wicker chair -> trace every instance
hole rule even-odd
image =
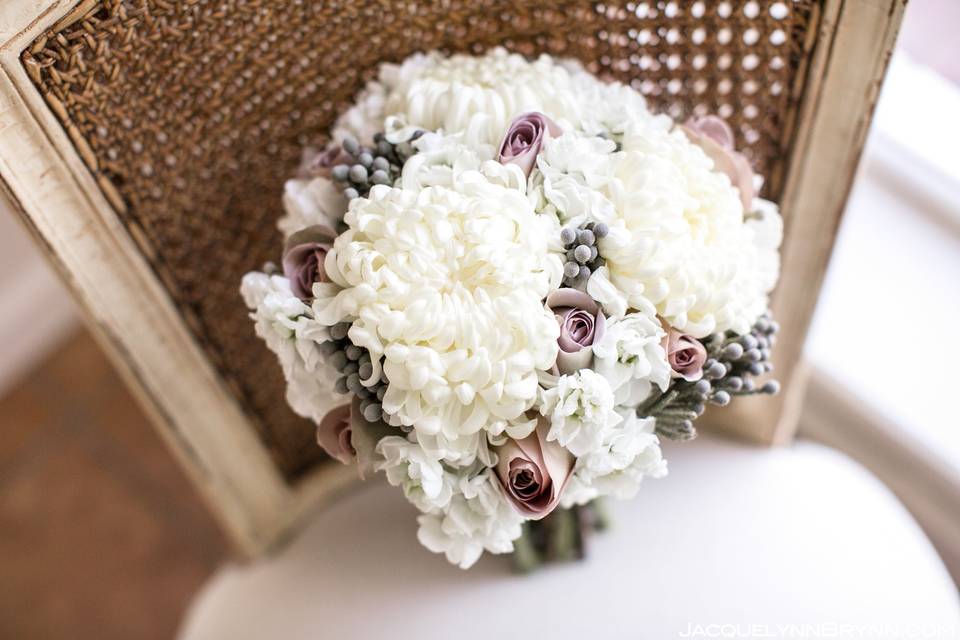
[[[275,228],[281,183],[294,169],[304,144],[321,142],[330,123],[382,60],[399,60],[414,51],[432,49],[479,51],[498,44],[529,55],[543,51],[581,59],[595,72],[633,84],[656,106],[677,118],[713,112],[729,119],[756,169],[768,176],[763,195],[780,202],[787,222],[783,279],[773,302],[784,329],[776,357],[780,376],[789,391],[780,398],[746,403],[746,412],[714,415],[716,426],[765,444],[790,440],[804,386],[800,350],[905,0],[767,0],[598,2],[582,0],[528,3],[488,0],[411,3],[350,0],[308,3],[256,0],[5,0],[0,7],[0,167],[5,189],[36,238],[81,301],[97,333],[241,551],[254,555],[288,533],[305,511],[351,484],[350,474],[325,460],[313,442],[315,429],[286,408],[280,372],[251,329],[237,292],[240,275],[274,257],[280,242]]]

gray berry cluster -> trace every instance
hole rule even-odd
[[[564,265],[563,282],[564,286],[576,288],[582,288],[586,283],[592,272],[605,264],[604,258],[600,256],[597,241],[608,234],[610,228],[604,223],[589,222],[580,228],[566,227],[561,230],[560,237],[563,247],[566,252],[566,261]]]
[[[360,399],[360,411],[368,422],[376,422],[384,416],[381,403],[387,388],[387,383],[383,380],[370,387],[364,386],[360,381],[369,379],[374,369],[369,352],[363,348],[355,345],[346,337],[351,323],[343,322],[330,327],[330,341],[322,343],[320,348],[327,359],[327,363],[341,374],[335,384],[336,391],[342,394],[353,394]]]
[[[761,316],[747,334],[739,335],[731,333],[713,335],[705,344],[711,357],[709,364],[715,368],[718,374],[722,368],[724,374],[716,377],[711,402],[722,406],[729,403],[732,397],[760,394],[775,394],[779,392],[780,386],[776,380],[769,380],[758,387],[754,378],[773,371],[773,365],[770,360],[771,349],[775,342],[779,325],[770,317],[769,312]]]
[[[656,418],[656,433],[675,440],[691,440],[697,435],[692,422],[703,413],[708,402],[720,406],[728,405],[734,396],[779,393],[780,384],[775,380],[769,380],[758,387],[753,378],[771,372],[770,352],[779,325],[766,313],[758,320],[747,334],[739,335],[729,332],[712,336],[704,342],[709,357],[703,366],[703,377],[695,382],[675,381],[666,392],[647,401],[636,410],[639,416]]]
[[[402,166],[408,158],[416,153],[411,143],[424,132],[418,131],[407,141],[396,144],[389,142],[383,133],[374,134],[374,148],[360,145],[355,138],[348,137],[343,140],[342,147],[344,154],[350,158],[350,162],[334,165],[331,171],[331,177],[343,186],[344,195],[349,199],[366,196],[375,184],[391,184],[399,177]]]

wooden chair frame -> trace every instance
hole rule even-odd
[[[87,312],[89,324],[147,410],[166,441],[208,501],[240,552],[253,555],[265,550],[289,533],[310,509],[328,501],[351,484],[353,472],[337,465],[323,465],[292,486],[278,471],[254,429],[194,340],[170,298],[117,218],[114,208],[123,206],[111,184],[94,180],[81,157],[84,142],[75,131],[64,128],[32,83],[18,56],[44,30],[76,21],[96,6],[96,0],[4,0],[0,5],[0,173],[3,191],[41,248]],[[805,387],[805,368],[799,364],[804,340],[904,7],[906,0],[824,0],[817,28],[809,33],[809,62],[798,90],[803,93],[781,206],[788,220],[783,248],[783,275],[772,305],[777,317],[786,320],[774,359],[787,391],[777,398],[741,403],[742,407],[714,417],[724,429],[759,443],[787,442],[793,435]]]

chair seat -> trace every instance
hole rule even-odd
[[[894,496],[856,463],[824,446],[800,442],[788,448],[761,449],[705,436],[692,443],[667,446],[670,476],[646,483],[634,501],[609,504],[614,526],[592,539],[587,561],[552,567],[524,576],[512,575],[507,558],[487,556],[466,573],[418,546],[414,512],[393,489],[375,481],[319,515],[305,533],[275,557],[248,565],[224,566],[198,595],[183,625],[182,639],[307,638],[489,638],[888,637],[862,629],[898,630],[896,637],[955,637],[960,631],[960,609],[956,589],[928,540]],[[933,629],[938,635],[917,635]]]

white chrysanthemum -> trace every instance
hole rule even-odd
[[[521,535],[523,519],[507,501],[491,469],[487,468],[477,475],[460,477],[453,496],[446,508],[440,512],[418,516],[418,538],[422,545],[436,553],[444,553],[448,561],[466,569],[473,565],[485,550],[495,554],[512,552],[513,541]]]
[[[377,185],[367,198],[354,199],[344,220],[350,228],[337,239],[325,263],[327,275],[344,289],[332,301],[314,305],[319,320],[329,325],[348,319],[353,322],[349,335],[352,342],[369,350],[375,364],[384,356],[383,373],[390,382],[382,405],[393,421],[416,429],[420,443],[449,464],[464,466],[472,463],[487,443],[483,433],[492,422],[516,419],[533,406],[537,393],[537,371],[551,368],[556,358],[559,329],[553,315],[542,305],[556,269],[556,257],[550,253],[538,217],[522,192],[493,183],[478,171],[464,171],[459,177],[456,190],[441,186],[407,190]],[[375,365],[373,381],[382,374]]]
[[[570,126],[593,133],[603,130],[617,130],[627,113],[636,112],[642,117],[655,118],[646,110],[644,99],[639,93],[619,84],[601,82],[572,61],[559,62],[544,54],[532,62],[517,54],[511,54],[499,47],[482,56],[456,55],[447,58],[436,52],[412,56],[399,66],[385,65],[381,71],[380,82],[386,89],[385,115],[395,115],[410,125],[453,133],[475,128],[477,142],[497,145],[514,117],[528,111],[542,111],[563,126]]]
[[[615,174],[623,189],[612,197],[628,234],[611,233],[601,244],[613,284],[623,291],[632,307],[643,308],[639,300],[649,301],[672,326],[700,338],[725,329],[745,333],[767,306],[767,290],[757,271],[758,255],[751,228],[744,224],[743,210],[737,193],[726,176],[713,170],[713,162],[680,131],[669,132],[650,127],[628,127]]]
[[[307,179],[292,179],[287,181],[284,186],[283,203],[285,214],[278,222],[278,227],[285,237],[310,226],[323,225],[334,230],[346,210],[347,202],[342,193],[330,180],[322,177]]]
[[[755,197],[753,201],[753,211],[746,221],[746,225],[752,229],[758,256],[756,265],[758,278],[765,290],[772,290],[778,280],[780,267],[780,259],[779,248],[782,241],[783,231],[783,222],[776,204],[767,200]]]
[[[319,345],[329,339],[327,327],[315,321],[311,309],[292,293],[289,280],[281,276],[271,276],[253,271],[243,278],[241,292],[255,322],[255,332],[278,357],[287,383],[287,400],[293,410],[301,416],[318,421],[330,410],[343,401],[334,390],[335,372],[324,364]]]
[[[633,411],[625,412],[623,422],[615,429],[608,431],[602,446],[578,458],[575,468],[562,497],[562,506],[567,507],[577,504],[584,504],[600,496],[608,495],[620,499],[629,499],[635,495],[645,477],[660,478],[666,475],[667,467],[659,445],[659,438],[654,434],[655,422],[654,418],[638,418]]]
[[[599,300],[610,315],[621,315],[629,308],[663,316],[676,328],[698,337],[730,329],[743,333],[766,308],[768,292],[775,277],[768,265],[775,259],[776,249],[754,241],[754,227],[745,223],[738,194],[725,175],[713,170],[713,162],[681,133],[670,129],[669,121],[632,116],[623,123],[621,150],[616,152],[611,142],[573,131],[548,142],[537,163],[543,175],[542,194],[565,223],[576,225],[589,220],[608,223],[611,233],[598,244],[607,267],[594,273],[587,290]]]
[[[422,512],[431,512],[445,508],[449,504],[456,479],[453,475],[445,471],[441,463],[429,457],[412,435],[407,437],[397,436],[388,436],[381,439],[376,445],[376,453],[384,459],[375,466],[377,471],[384,471],[390,485],[401,487],[408,500]]]
[[[654,385],[665,391],[670,381],[670,369],[666,353],[661,342],[665,334],[656,320],[640,313],[633,313],[608,321],[603,337],[593,345],[595,371],[607,380],[614,393],[616,404],[633,407],[644,401],[651,393]]]
[[[539,412],[550,419],[550,428],[546,440],[555,441],[577,456],[583,455],[599,447],[610,430],[621,421],[621,417],[616,413],[614,395],[606,378],[589,369],[582,369],[573,374],[559,376],[554,387],[543,390]]]

